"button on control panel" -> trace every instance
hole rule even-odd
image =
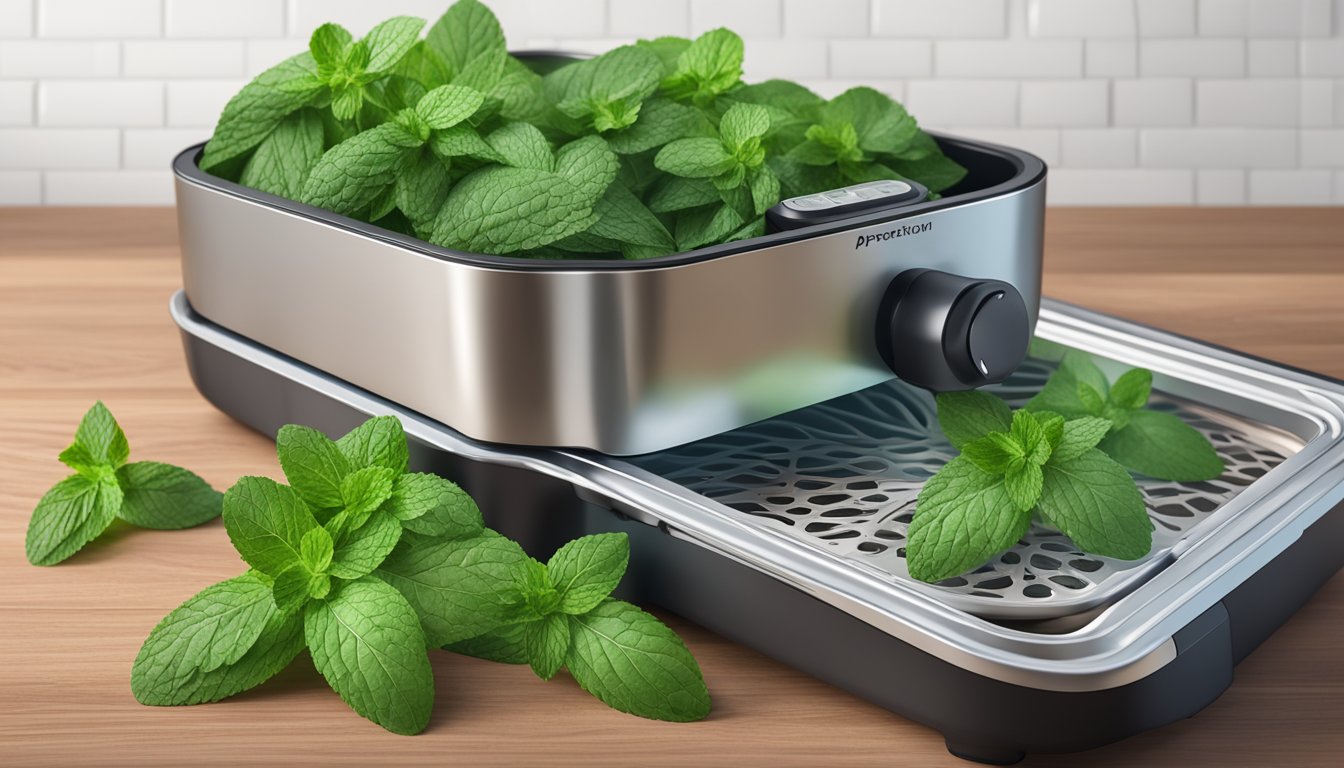
[[[767,219],[774,230],[794,229],[811,224],[841,219],[851,215],[919,202],[927,198],[928,191],[918,183],[902,180],[878,180],[813,194],[786,199],[767,211]]]

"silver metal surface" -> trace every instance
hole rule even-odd
[[[777,529],[886,578],[908,580],[904,544],[918,494],[926,480],[958,454],[939,429],[932,396],[925,391],[895,380],[690,444],[631,459],[634,464],[715,501],[763,525]],[[1051,618],[1077,613],[1114,600],[1170,561],[1174,547],[1199,535],[1216,510],[1303,445],[1296,436],[1229,414],[1212,411],[1189,401],[1158,394],[1153,407],[1175,412],[1211,439],[1228,470],[1215,481],[1185,484],[1138,477],[1154,529],[1152,551],[1143,560],[1125,561],[1085,554],[1054,529],[1035,523],[1020,543],[973,573],[938,583],[947,603],[981,616],[1018,620]],[[1048,362],[1030,359],[1004,384],[989,388],[1017,407],[1041,389],[1054,367]]]
[[[502,268],[474,264],[428,244],[413,245],[273,205],[262,197],[184,175],[179,158],[176,188],[184,282],[193,307],[211,321],[447,424],[472,438],[500,443],[584,447],[618,455],[638,454],[684,443],[891,379],[875,348],[874,329],[880,296],[894,275],[912,266],[1013,283],[1034,317],[1040,286],[1044,181],[959,206],[897,214],[881,223],[684,264],[624,270]]]
[[[1097,691],[1140,680],[1176,658],[1173,636],[1298,539],[1302,531],[1344,499],[1344,386],[1169,334],[1063,305],[1044,302],[1037,335],[1122,364],[1154,369],[1156,386],[1165,393],[1267,428],[1266,435],[1289,433],[1280,448],[1290,455],[1218,508],[1194,529],[1199,535],[1177,541],[1163,566],[1077,629],[1052,635],[996,623],[955,606],[947,590],[881,574],[833,554],[622,459],[576,451],[500,447],[471,440],[434,421],[248,341],[198,318],[179,292],[172,304],[173,317],[186,333],[366,414],[397,414],[413,438],[465,459],[528,469],[569,482],[585,496],[666,526],[669,532],[789,584],[917,648],[975,673],[1014,684],[1055,691]]]

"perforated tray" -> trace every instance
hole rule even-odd
[[[781,532],[886,578],[913,582],[906,569],[904,544],[921,484],[957,454],[938,428],[933,399],[928,393],[895,380],[853,394],[680,447],[634,459],[635,465],[722,504],[744,519]],[[935,585],[940,597],[977,616],[1011,618],[1048,618],[1079,612],[1116,599],[1171,560],[1178,548],[1196,539],[1230,499],[1302,447],[1303,441],[1290,432],[1158,391],[1151,406],[1174,412],[1208,437],[1226,463],[1224,475],[1210,482],[1174,483],[1136,476],[1154,527],[1153,550],[1137,562],[1085,554],[1063,535],[1035,522],[1018,545],[969,575],[954,577]],[[991,390],[1018,407],[1042,387],[1056,364],[1033,358],[1005,383]]]

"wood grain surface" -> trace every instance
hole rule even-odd
[[[166,301],[179,284],[174,213],[160,209],[0,209],[0,764],[134,766],[425,764],[447,765],[954,766],[938,734],[670,616],[703,666],[716,706],[707,721],[682,725],[644,721],[605,709],[564,676],[545,684],[525,669],[433,652],[438,698],[429,731],[418,737],[396,737],[357,717],[325,685],[305,657],[260,689],[218,704],[178,708],[142,708],[129,694],[128,671],[141,641],[164,614],[199,589],[242,570],[219,522],[180,532],[151,532],[119,526],[62,566],[37,569],[23,559],[23,537],[29,514],[44,490],[66,473],[55,459],[90,402],[102,398],[121,421],[131,440],[133,458],[166,460],[188,466],[222,489],[242,474],[279,475],[271,444],[207,405],[190,384]],[[1050,211],[1045,286],[1049,295],[1344,378],[1344,213],[1336,210],[1067,209]],[[1239,668],[1235,685],[1205,712],[1187,721],[1085,755],[1029,757],[1028,766],[1340,765],[1344,742],[1344,579],[1336,578]]]

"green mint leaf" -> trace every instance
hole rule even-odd
[[[1109,385],[1105,375],[1088,354],[1075,350],[1069,350],[1062,359],[1059,366],[1039,393],[1030,399],[1024,407],[1032,411],[1051,411],[1069,418],[1099,414],[1087,408],[1079,398],[1079,384],[1083,382],[1099,393],[1103,402],[1109,391]]]
[[[485,141],[498,154],[503,164],[519,168],[550,171],[555,170],[555,159],[548,141],[538,128],[528,123],[512,122],[497,129],[485,137]]]
[[[670,213],[694,208],[718,202],[720,197],[717,189],[707,179],[694,179],[668,175],[649,198],[649,209],[656,213]]]
[[[1062,437],[1052,455],[1053,460],[1064,461],[1078,457],[1097,446],[1110,430],[1112,425],[1109,420],[1096,417],[1084,417],[1066,421],[1063,425]]]
[[[691,40],[683,37],[671,36],[666,36],[648,40],[639,40],[634,44],[655,54],[660,63],[660,71],[664,78],[672,74],[676,69],[679,58],[691,44]]]
[[[433,706],[434,682],[427,655],[424,635],[415,612],[395,588],[372,577],[346,583],[325,600],[308,603],[304,616],[305,637],[315,666],[335,691],[355,712],[392,732],[408,735],[418,733],[426,727]]]
[[[939,393],[936,398],[937,415],[942,430],[954,447],[961,449],[967,442],[984,437],[992,432],[1008,432],[1011,428],[1013,416],[1010,408],[1003,400],[989,393],[976,391]]]
[[[284,668],[303,648],[302,624],[297,616],[287,618],[276,609],[267,579],[253,570],[242,575],[206,588],[167,615],[152,631],[140,649],[131,670],[131,690],[141,704],[160,706],[185,705],[216,701],[259,685]]]
[[[504,158],[497,152],[470,125],[460,124],[450,128],[433,132],[430,139],[430,147],[435,154],[442,158],[470,157],[490,162],[503,163]]]
[[[890,160],[890,169],[895,175],[886,178],[906,178],[918,181],[935,193],[942,193],[962,181],[968,173],[967,169],[942,153],[934,144],[935,152],[915,160]]]
[[[1016,511],[1024,513],[1028,512],[1037,504],[1042,492],[1044,477],[1041,465],[1028,462],[1006,472],[1004,479],[1004,488]]]
[[[482,516],[473,498],[454,483],[436,475],[425,473],[412,473],[399,476],[395,481],[392,495],[384,508],[401,522],[406,529],[418,534],[448,539],[466,538],[479,535],[483,528]]]
[[[1010,435],[1021,446],[1023,456],[1027,462],[1038,466],[1044,464],[1051,454],[1052,448],[1049,437],[1041,423],[1032,413],[1024,410],[1018,410],[1013,413]]]
[[[543,680],[550,680],[563,666],[569,653],[571,642],[571,635],[568,617],[562,614],[551,614],[535,621],[527,622],[524,626],[524,644],[529,663],[535,674]]]
[[[421,30],[426,24],[424,19],[407,16],[397,16],[384,21],[375,26],[362,41],[368,46],[369,58],[364,70],[371,73],[381,73],[388,72],[407,54],[417,41]]]
[[[1065,417],[1049,411],[1034,411],[1033,414],[1043,433],[1049,449],[1052,454],[1062,441],[1064,436]]]
[[[730,30],[719,28],[705,33],[691,42],[678,57],[675,71],[663,81],[662,87],[672,98],[683,101],[689,100],[700,106],[706,106],[712,103],[717,96],[726,92],[741,81],[744,46],[741,38]]]
[[[504,36],[497,19],[488,8],[476,0],[460,0],[451,6],[430,29],[425,40],[426,45],[444,61],[454,73],[460,73],[472,60],[482,56],[503,53],[506,49]]]
[[[272,597],[276,608],[285,615],[294,615],[307,600],[309,596],[309,585],[312,574],[300,563],[296,563],[276,576],[272,585]]]
[[[821,107],[827,102],[807,88],[795,82],[779,79],[773,79],[764,82],[747,85],[735,91],[731,97],[735,100],[783,110],[788,113],[796,120],[812,120],[819,117]]]
[[[823,120],[850,123],[856,131],[858,147],[869,153],[898,154],[905,150],[920,133],[916,122],[901,105],[883,93],[867,87],[858,87],[847,90],[822,108]]]
[[[242,559],[254,568],[275,578],[292,565],[302,562],[301,543],[305,533],[319,526],[312,513],[293,489],[263,477],[242,477],[224,494],[222,515],[227,533]]]
[[[1067,535],[1082,550],[1091,554],[1128,560],[1144,557],[1151,548],[1151,526],[1142,497],[1135,483],[1123,467],[1098,450],[1093,449],[1071,459],[1053,460],[1044,467],[1044,484],[1038,508],[1045,520]]]
[[[483,168],[467,176],[452,189],[435,224],[431,241],[446,247],[486,254],[505,254],[543,246],[584,230],[596,220],[589,201],[566,179],[556,174],[532,169],[494,166]]]
[[[500,105],[498,100],[494,95],[500,86],[510,58],[504,51],[491,51],[474,58],[453,78],[453,84],[469,87],[486,94],[490,97],[482,112],[483,117],[495,112]]]
[[[82,474],[75,474],[56,484],[39,500],[29,521],[25,544],[27,558],[31,564],[40,566],[53,565],[67,559],[106,530],[115,518],[121,506],[123,494],[109,470],[105,470],[110,474],[99,480],[93,480]]]
[[[767,165],[752,169],[747,175],[755,214],[761,216],[770,208],[781,201],[781,184],[779,179]]]
[[[417,611],[430,645],[438,646],[468,639],[496,629],[517,619],[517,606],[521,599],[519,584],[529,558],[515,542],[501,536],[490,535],[467,539],[418,543],[403,542],[378,569],[377,576],[398,589]]]
[[[352,472],[341,481],[340,490],[341,499],[349,516],[352,527],[358,527],[392,495],[395,475],[393,471],[385,467],[371,466]]]
[[[732,207],[725,205],[714,205],[683,212],[678,216],[675,227],[675,237],[679,250],[691,250],[725,238],[743,226],[746,222]]]
[[[614,151],[623,155],[637,154],[661,147],[673,140],[684,137],[690,133],[698,115],[693,108],[663,98],[653,97],[644,101],[633,124],[625,128],[604,132],[603,137]]]
[[[262,142],[288,115],[309,104],[321,93],[320,81],[316,80],[317,66],[310,53],[305,52],[289,59],[262,73],[232,97],[224,109],[199,163],[202,170],[208,171],[248,152]]]
[[[324,573],[332,563],[334,548],[333,538],[327,530],[319,527],[307,531],[300,541],[300,553],[302,565],[311,573]]]
[[[429,92],[418,102],[415,108],[417,113],[432,129],[441,130],[457,125],[473,115],[484,104],[484,96],[476,90],[457,85],[443,85]]]
[[[343,506],[342,483],[351,470],[350,463],[334,441],[318,430],[298,425],[286,425],[279,430],[276,440],[278,457],[283,471],[290,485],[304,501],[318,509]]]
[[[1077,395],[1078,401],[1084,411],[1093,415],[1100,415],[1104,413],[1106,404],[1105,397],[1097,388],[1086,382],[1079,382],[1077,386]]]
[[[337,578],[353,580],[372,572],[381,565],[395,548],[401,538],[403,529],[399,522],[388,513],[380,511],[373,514],[359,527],[350,527],[342,518],[349,514],[348,510],[340,514],[327,525],[334,530],[334,553],[328,572]]]
[[[717,176],[730,170],[738,163],[729,153],[720,140],[712,138],[686,138],[673,141],[664,146],[655,156],[655,164],[658,169],[672,175],[693,178],[708,178]]]
[[[1110,400],[1114,405],[1127,410],[1138,410],[1146,405],[1151,394],[1152,384],[1152,372],[1146,369],[1137,368],[1126,371],[1111,385]]]
[[[319,67],[332,67],[342,62],[346,50],[353,42],[352,35],[342,26],[332,23],[320,25],[310,36],[309,49],[313,59]]]
[[[286,117],[259,145],[244,167],[240,179],[241,184],[272,194],[291,199],[299,198],[309,175],[323,154],[324,130],[320,113],[313,109],[303,108]]]
[[[1103,452],[1131,471],[1159,479],[1181,482],[1198,482],[1219,477],[1224,471],[1224,463],[1206,438],[1175,415],[1160,411],[1140,410],[1130,413],[1127,425],[1109,434],[1097,445]]]
[[[594,126],[599,131],[625,127],[630,123],[601,126],[593,119],[600,116],[615,117],[617,113],[639,112],[640,104],[654,93],[661,79],[661,65],[656,54],[644,47],[627,44],[599,56],[567,65],[543,78],[543,94],[567,116]]]
[[[408,450],[404,429],[396,416],[386,415],[369,419],[336,441],[337,447],[352,469],[358,469],[377,466],[386,468],[397,474],[405,472],[408,464]]]
[[[487,109],[496,110],[500,118],[535,123],[543,122],[548,111],[548,106],[542,98],[542,77],[517,58],[506,56],[503,60],[502,75],[488,94]]]
[[[995,475],[1004,474],[1011,466],[1024,464],[1025,452],[1023,446],[1011,436],[1003,432],[993,432],[985,436],[966,442],[961,447],[961,454],[984,472]]]
[[[333,97],[330,107],[334,116],[340,120],[353,120],[359,113],[364,104],[365,93],[361,85],[343,85],[337,87],[333,93]],[[366,148],[361,145],[356,145],[361,152]],[[354,147],[346,149],[353,152]]]
[[[60,460],[79,472],[101,466],[106,466],[116,469],[125,464],[129,456],[129,446],[126,436],[110,412],[102,402],[98,400],[83,416],[77,428],[73,444],[61,454]]]
[[[555,172],[570,182],[589,206],[596,205],[616,178],[619,168],[619,160],[603,139],[593,136],[578,139],[561,147],[555,155]]]
[[[434,222],[440,211],[451,187],[451,180],[447,164],[428,148],[422,148],[409,160],[396,180],[395,189],[395,200],[397,207],[412,224],[417,235],[427,237],[433,228]]]
[[[547,563],[548,574],[560,596],[559,611],[570,614],[580,614],[589,611],[612,593],[625,573],[629,558],[629,539],[624,533],[608,533],[581,537],[562,546]]]
[[[728,146],[734,148],[740,147],[751,139],[763,137],[770,128],[769,112],[759,104],[737,103],[729,107],[721,117],[720,130],[723,142]]]
[[[202,524],[221,515],[223,494],[210,487],[202,478],[183,468],[158,462],[142,461],[125,465],[117,471],[117,479],[124,495],[117,515],[127,522],[142,528],[169,530],[187,528]]]
[[[837,163],[841,157],[838,149],[811,136],[807,140],[790,149],[786,155],[787,159],[809,166],[831,166]]]
[[[448,66],[439,55],[429,48],[424,40],[416,42],[392,70],[392,74],[401,76],[421,84],[427,90],[447,83],[452,73]]]
[[[301,201],[342,215],[353,216],[366,209],[392,185],[407,153],[407,143],[414,145],[403,127],[394,123],[385,123],[345,140],[328,150],[312,169],[303,190]]]
[[[1004,479],[984,472],[964,457],[957,457],[947,464],[925,483],[918,496],[913,520],[909,528],[906,550],[908,571],[913,578],[927,582],[937,582],[963,573],[979,566],[996,554],[1010,548],[1026,533],[1031,517],[1027,512],[1016,513]]]
[[[477,636],[445,645],[444,650],[506,664],[528,664],[526,641],[527,628],[533,622],[521,622],[506,625]]]
[[[678,636],[653,616],[628,603],[609,599],[584,615],[569,618],[573,642],[565,664],[582,688],[616,710],[651,719],[685,722],[703,719],[710,711],[710,698],[696,660]]]
[[[643,245],[669,252],[676,248],[672,237],[660,220],[641,202],[639,198],[622,184],[614,182],[594,207],[598,220],[587,230],[588,234],[611,239],[626,244]]]

